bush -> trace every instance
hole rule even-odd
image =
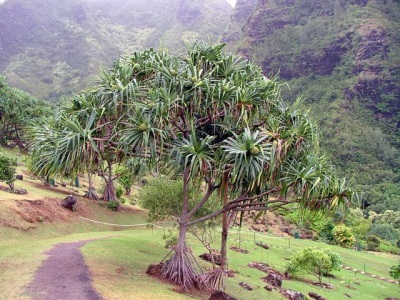
[[[341,260],[340,255],[327,249],[322,250],[310,247],[307,247],[297,253],[292,257],[290,261],[286,267],[286,271],[291,275],[302,274],[311,274],[317,277],[321,285],[322,282],[322,276],[329,274],[332,270],[340,270]]]
[[[14,190],[14,183],[16,179],[15,176],[17,164],[17,160],[3,155],[4,154],[0,154],[0,181],[5,181],[12,191]]]
[[[151,222],[161,221],[169,219],[173,217],[178,217],[181,213],[183,201],[183,185],[181,180],[172,180],[165,177],[158,177],[152,180],[151,180],[144,186],[140,190],[138,194],[138,201],[140,206],[148,210],[148,221]],[[206,215],[216,210],[219,202],[214,195],[194,216],[198,217]],[[198,194],[195,189],[191,189],[189,197],[190,197],[189,210],[199,202]]]
[[[398,231],[391,225],[389,224],[373,224],[370,229],[369,231],[369,235],[375,235],[382,239],[389,241],[393,241],[398,239],[399,235]]]
[[[116,192],[116,196],[118,199],[122,199],[121,198],[123,195],[125,190],[123,186],[119,185],[118,187],[117,185]]]
[[[352,233],[350,228],[343,224],[342,224],[335,227],[332,232],[334,237],[335,242],[342,247],[347,248],[352,248],[355,242],[355,239]]]
[[[400,280],[400,261],[399,264],[392,266],[389,271],[390,276],[396,280]]]
[[[120,204],[119,203],[118,201],[110,201],[108,202],[107,203],[107,208],[114,211],[118,211],[119,209]]]
[[[366,237],[367,246],[367,250],[370,251],[377,251],[381,243],[381,239],[378,237],[374,235],[370,235]]]

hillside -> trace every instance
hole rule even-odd
[[[400,191],[397,186],[399,181],[400,109],[400,38],[399,33],[400,2],[391,0],[386,1],[370,0],[356,1],[280,0],[258,0],[249,14],[249,1],[239,0],[232,17],[232,24],[238,24],[242,38],[238,40],[232,37],[229,32],[224,34],[224,40],[228,42],[232,49],[262,65],[264,71],[271,76],[277,75],[283,80],[289,82],[290,88],[285,90],[284,97],[293,101],[298,95],[304,95],[304,104],[319,122],[323,133],[321,141],[325,149],[332,155],[335,162],[342,170],[359,185],[359,190],[364,190],[364,206],[373,204],[376,210],[397,209]],[[386,206],[379,207],[374,204],[382,200],[389,199]]]
[[[9,83],[40,98],[56,101],[59,96],[78,91],[90,85],[98,73],[100,67],[108,66],[121,55],[151,47],[165,46],[171,49],[183,49],[184,42],[196,38],[215,40],[226,28],[232,8],[225,0],[190,1],[184,0],[163,1],[159,0],[124,1],[120,0],[82,0],[60,1],[34,0],[30,1],[16,0],[9,0],[0,6],[0,73],[6,76]]]

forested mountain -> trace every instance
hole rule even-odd
[[[304,104],[319,122],[323,132],[322,144],[342,170],[359,185],[359,190],[363,192],[364,206],[369,205],[372,209],[381,212],[387,209],[400,209],[399,168],[400,120],[400,0],[262,0],[256,1],[238,0],[231,22],[237,25],[238,34],[225,33],[224,39],[233,50],[256,61],[271,76],[277,75],[283,80],[289,82],[290,89],[286,89],[285,97],[292,100],[298,95],[304,95]]]
[[[38,97],[54,101],[60,96],[90,86],[102,66],[109,66],[122,54],[162,45],[176,52],[183,50],[183,40],[198,38],[217,40],[221,35],[230,50],[252,59],[262,66],[267,76],[279,76],[282,81],[288,81],[290,88],[284,88],[283,95],[286,101],[293,101],[299,94],[304,96],[304,105],[319,123],[322,130],[322,145],[342,171],[355,182],[365,201],[362,205],[379,212],[389,209],[400,209],[400,150],[400,4],[400,0],[238,0],[234,10],[225,0],[138,0],[134,1],[112,0],[71,0],[67,1],[33,0],[9,0],[0,5],[0,73],[4,74],[9,84],[29,92]]]
[[[0,73],[6,76],[9,83],[38,97],[54,101],[61,95],[87,87],[98,73],[100,67],[108,66],[121,55],[152,47],[165,46],[180,52],[184,47],[184,40],[199,38],[216,40],[226,28],[232,8],[225,0],[137,0],[133,1],[119,0],[71,0],[67,1],[33,0],[9,0],[0,5]]]

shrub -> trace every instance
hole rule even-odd
[[[332,232],[334,237],[335,242],[342,247],[347,248],[352,248],[355,242],[355,239],[352,233],[350,228],[343,224],[342,224],[335,227]]]
[[[400,280],[400,261],[398,264],[391,267],[389,271],[390,276],[396,280]]]
[[[17,164],[17,160],[3,155],[4,154],[0,154],[0,181],[5,181],[12,191],[14,190],[14,183],[16,179],[15,176]]]
[[[377,251],[381,243],[381,239],[378,237],[374,235],[370,235],[366,237],[367,246],[367,250],[372,251]]]
[[[382,239],[389,241],[393,241],[398,239],[396,238],[400,237],[398,232],[392,225],[388,224],[373,224],[370,229],[369,231],[369,235],[375,235]]]
[[[307,247],[297,253],[292,257],[290,261],[286,267],[286,271],[291,275],[302,274],[311,274],[317,277],[320,284],[322,283],[322,276],[326,275],[330,272],[334,270],[340,270],[341,260],[340,255],[327,249],[322,250],[311,247]]]
[[[110,201],[108,202],[107,203],[107,208],[114,211],[118,211],[119,209],[120,204],[119,203],[118,201]]]
[[[178,217],[180,214],[182,209],[183,189],[183,185],[181,180],[172,180],[165,177],[158,177],[152,180],[151,180],[144,186],[140,190],[138,194],[138,201],[141,206],[149,211],[148,214],[148,221],[150,222],[161,221],[169,219],[172,217]],[[194,215],[197,217],[206,215],[216,210],[216,205],[220,205],[218,200],[215,196],[210,198],[210,200]],[[190,197],[189,209],[195,206],[199,201],[198,197],[199,193],[197,193],[195,189],[191,189],[189,197]]]
[[[124,191],[125,191],[123,186],[119,185],[118,187],[117,185],[116,192],[116,197],[119,199],[121,199],[122,195],[123,197]]]

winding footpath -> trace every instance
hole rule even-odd
[[[61,244],[57,245],[45,254],[50,256],[45,260],[35,275],[34,279],[29,285],[26,290],[27,294],[34,300],[101,300],[103,299],[93,288],[88,268],[80,251],[81,247],[90,241],[81,241],[79,242]]]

